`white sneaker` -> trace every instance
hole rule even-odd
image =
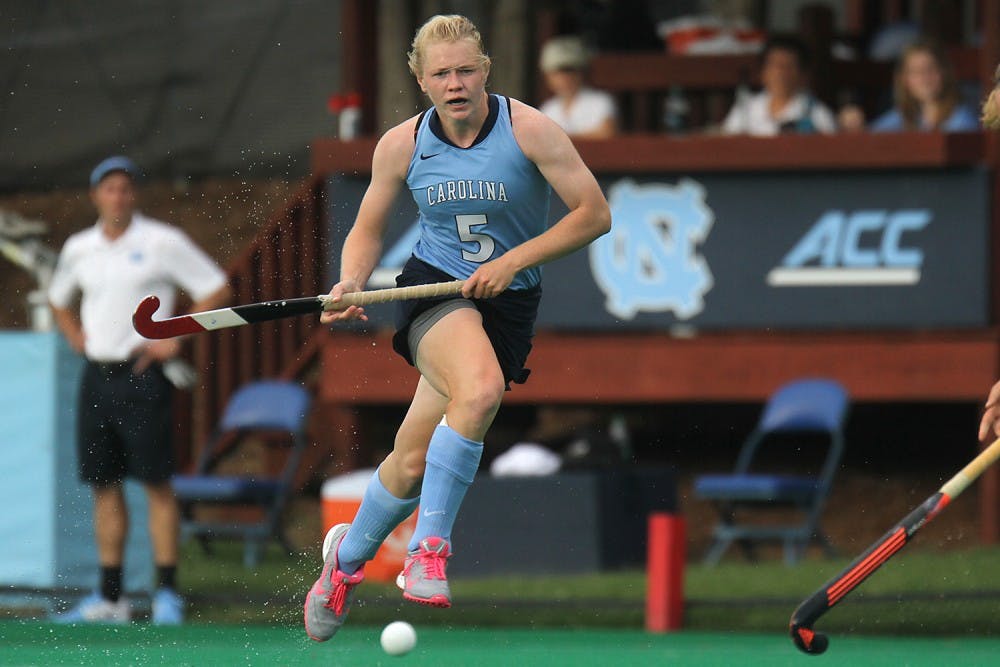
[[[54,616],[52,620],[57,623],[67,624],[84,623],[97,623],[128,624],[131,619],[131,608],[128,599],[121,596],[117,602],[113,602],[101,596],[99,592],[94,592],[81,600],[75,607],[61,614]]]
[[[171,588],[158,588],[154,594],[152,600],[152,609],[151,622],[155,625],[182,625],[184,618],[184,600]]]

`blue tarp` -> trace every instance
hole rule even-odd
[[[0,545],[0,586],[35,588],[90,588],[97,585],[97,557],[92,525],[92,496],[89,488],[77,480],[75,432],[78,388],[82,362],[55,333],[0,332],[0,480]],[[125,486],[131,524],[126,550],[125,587],[128,591],[150,590],[152,574],[151,552],[149,544],[146,500],[141,487],[130,482]]]

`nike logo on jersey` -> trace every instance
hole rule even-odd
[[[424,510],[423,514],[424,514],[425,517],[428,517],[436,515],[443,515],[447,512],[444,510],[432,511]]]
[[[422,153],[420,155],[420,159],[423,160],[429,159],[434,157],[440,154],[441,153],[437,153],[428,155],[426,155]]]
[[[368,541],[375,543],[377,543],[381,541],[376,538],[371,537],[367,532],[364,534],[364,538]]]

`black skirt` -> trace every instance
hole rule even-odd
[[[484,329],[492,345],[503,373],[508,390],[511,382],[523,384],[531,371],[525,367],[534,333],[534,325],[542,292],[540,285],[524,290],[507,290],[492,299],[470,299],[482,316]],[[398,303],[396,309],[396,332],[393,338],[393,349],[414,366],[414,361],[408,342],[409,328],[414,319],[426,310],[456,296],[444,296],[423,299],[407,300]],[[397,286],[406,286],[451,281],[456,278],[421,260],[411,256],[396,280]]]

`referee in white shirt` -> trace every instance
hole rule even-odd
[[[80,394],[78,422],[79,475],[94,490],[94,523],[101,574],[100,588],[56,620],[71,622],[129,622],[131,607],[122,593],[122,561],[128,520],[121,482],[127,476],[143,482],[149,501],[149,525],[158,580],[153,602],[153,623],[175,624],[183,621],[183,603],[175,588],[180,513],[169,482],[174,471],[171,414],[171,386],[162,373],[161,363],[178,355],[181,346],[177,339],[149,341],[136,334],[130,320],[135,307],[145,295],[156,294],[168,313],[172,311],[178,286],[194,300],[194,312],[224,306],[230,294],[225,273],[180,230],[135,211],[138,168],[128,157],[116,156],[97,164],[90,177],[91,199],[100,217],[95,225],[71,236],[63,246],[48,294],[57,324],[73,348],[87,357]]]

